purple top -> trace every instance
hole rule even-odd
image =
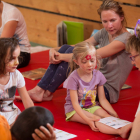
[[[73,90],[77,90],[78,95],[78,99],[79,105],[83,108],[89,108],[96,105],[96,100],[95,102],[97,91],[97,86],[102,86],[106,81],[105,77],[104,76],[101,72],[94,69],[93,72],[93,76],[90,82],[84,82],[79,76],[77,72],[77,70],[74,70],[65,81],[63,85],[64,88],[67,88],[67,93],[66,102],[64,108],[65,106],[65,114],[70,112],[74,110],[74,108],[73,108],[70,96],[70,89]]]

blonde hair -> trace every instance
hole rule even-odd
[[[124,12],[122,8],[119,4],[119,3],[113,0],[104,0],[100,7],[97,11],[100,16],[101,19],[101,15],[102,11],[111,10],[112,10],[121,17],[125,17],[124,18],[122,22],[122,25],[126,26],[127,24]]]
[[[138,33],[138,39],[135,35],[135,34],[130,36],[127,42],[126,49],[126,51],[131,52],[131,50],[135,50],[136,52],[140,54],[140,30]]]
[[[73,55],[71,61],[70,60],[68,71],[70,67],[70,72],[67,74],[70,75],[71,73],[71,72],[80,67],[73,61],[74,59],[77,60],[79,56],[81,56],[81,60],[85,58],[87,55],[88,54],[92,51],[90,50],[95,50],[96,59],[97,63],[97,70],[101,69],[100,68],[100,62],[97,58],[96,51],[95,47],[90,43],[88,42],[83,42],[76,44],[73,50]]]

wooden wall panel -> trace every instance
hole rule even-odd
[[[4,0],[6,1],[14,4],[26,6],[28,7],[40,9],[55,13],[62,14],[70,16],[74,16],[74,17],[87,19],[96,21],[100,21],[100,17],[97,12],[97,10],[101,4],[102,2],[103,1],[91,0],[24,0],[24,2],[17,0]],[[127,27],[134,28],[135,25],[137,21],[140,17],[139,15],[140,11],[140,7],[136,7],[129,5],[123,5],[122,3],[122,6],[124,10],[126,16],[127,22]],[[117,0],[122,2],[125,0]]]
[[[24,0],[24,2],[23,2],[20,0],[5,0],[5,2],[9,2],[10,3],[29,7],[43,10],[60,14],[71,16],[83,18],[87,19],[100,21],[100,18],[98,14],[97,15],[97,10],[101,4],[102,3],[101,1],[89,0]]]
[[[84,24],[84,37],[85,39],[89,38],[94,28],[95,29],[100,29],[102,28],[102,24],[94,22],[86,21],[87,20],[82,20],[74,18],[72,18],[65,16],[57,15],[49,13],[39,11],[28,9],[22,8],[18,8],[22,13],[25,19],[27,26],[27,30],[29,38],[29,40],[34,42],[49,46],[54,47],[58,46],[57,45],[56,29],[57,23],[58,25],[61,21],[66,20],[70,21],[83,22]]]
[[[115,0],[121,3],[125,3],[135,5],[140,5],[140,0]]]
[[[46,45],[55,47],[57,43],[56,42],[56,25],[63,20],[76,21],[83,22],[85,27],[84,26],[85,39],[89,37],[93,29],[99,29],[103,26],[101,26],[100,17],[97,12],[97,10],[101,4],[103,2],[99,0],[23,0],[3,0],[6,2],[17,5],[24,16],[27,24],[28,34],[30,40],[39,43]],[[132,28],[134,28],[137,21],[140,17],[139,15],[140,11],[140,7],[137,7],[133,5],[126,5],[122,3],[139,4],[140,0],[136,0],[130,1],[132,0],[115,0],[121,2],[121,6],[122,6],[126,16],[127,23],[127,27]]]

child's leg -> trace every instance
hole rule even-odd
[[[123,138],[127,138],[132,127],[132,123],[125,126],[119,129],[115,129],[99,122],[95,122],[96,127],[98,128],[100,132],[107,134],[114,134],[119,135]],[[101,108],[97,110],[93,113],[96,115],[102,117],[100,118],[110,117],[110,116],[106,111]]]
[[[101,108],[99,109],[97,109],[94,113],[94,115],[100,116],[101,118],[110,117],[112,115],[109,115],[106,111]]]
[[[68,120],[81,123],[86,124],[88,124],[76,113]],[[88,117],[95,120],[99,120],[101,118],[97,116],[96,116],[91,113],[84,110],[83,109],[84,114]]]
[[[107,134],[110,134],[119,135],[123,138],[128,138],[129,134],[130,131],[132,127],[132,123],[129,124],[125,126],[118,129],[115,129],[111,127],[106,125],[99,122],[95,122],[96,127],[98,128],[100,132]]]

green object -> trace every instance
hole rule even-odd
[[[66,24],[67,28],[67,44],[70,45],[74,45],[80,42],[84,41],[84,26],[82,22],[78,22],[68,21],[62,21]]]

